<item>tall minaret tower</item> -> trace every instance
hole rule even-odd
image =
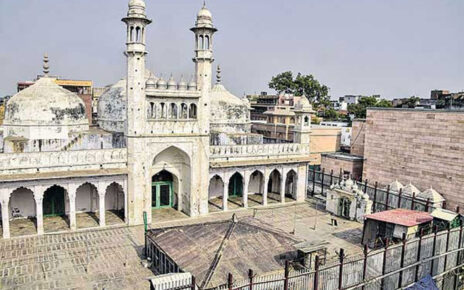
[[[131,225],[143,224],[143,212],[148,206],[144,170],[146,165],[143,161],[145,147],[143,137],[145,130],[146,107],[145,80],[145,55],[147,54],[145,45],[146,35],[146,26],[150,24],[151,20],[147,19],[145,11],[145,2],[142,0],[130,0],[128,14],[121,20],[127,24],[127,32],[126,49],[125,54],[127,58],[127,85],[126,89],[127,99],[127,114],[125,134],[127,138],[128,164],[127,199],[127,222]]]
[[[144,0],[130,0],[128,14],[121,20],[127,24],[127,32],[126,49],[125,54],[127,58],[127,85],[126,89],[127,95],[127,122],[126,135],[130,137],[141,136],[144,132],[144,128],[146,112],[145,107],[145,55],[147,54],[145,45],[146,41],[146,26],[150,24],[151,20],[147,19],[145,11],[145,4]]]
[[[213,53],[213,35],[217,30],[213,25],[211,12],[206,8],[205,3],[197,15],[195,27],[191,28],[195,35],[195,56],[193,60],[195,64],[197,87],[201,91],[202,95],[199,105],[199,123],[202,134],[209,134],[209,112],[210,100],[209,98],[212,85],[212,63],[214,62]]]

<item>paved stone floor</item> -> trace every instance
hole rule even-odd
[[[228,210],[234,210],[238,209],[243,208],[243,198],[238,196],[232,196],[228,198]],[[209,212],[218,212],[222,211],[223,201],[222,196],[209,200]],[[253,208],[262,206],[263,199],[262,194],[254,194],[252,195],[248,195],[248,207]],[[280,195],[275,193],[268,193],[268,204],[275,204],[280,203]],[[286,197],[286,202],[294,202],[293,198]]]
[[[35,235],[37,232],[36,223],[36,219],[18,219],[10,221],[10,233],[11,237],[15,237]],[[44,217],[44,232],[48,233],[70,231],[69,220],[67,216],[57,216],[55,217]],[[92,228],[99,227],[99,223],[98,214],[92,213],[79,213],[75,215],[78,229]],[[106,225],[113,225],[124,224],[124,220],[120,217],[120,213],[116,211],[106,211]]]
[[[142,267],[139,259],[143,246],[143,228],[139,227],[130,228],[123,227],[110,229],[67,233],[61,234],[19,238],[7,240],[0,240],[0,289],[149,289],[149,284],[146,279],[153,275],[151,271]]]
[[[140,259],[144,243],[143,226],[128,227],[123,226],[104,229],[81,230],[77,232],[66,232],[41,236],[22,237],[5,240],[0,239],[0,289],[148,289],[149,285],[146,278],[153,276],[152,272],[141,266]],[[337,218],[339,227],[331,226],[331,216],[325,212],[317,209],[314,203],[270,204],[267,208],[258,207],[225,212],[218,212],[195,218],[189,218],[174,209],[156,210],[151,228],[160,228],[230,219],[234,213],[239,217],[252,216],[307,241],[328,241],[328,262],[336,262],[338,249],[344,248],[348,258],[362,253],[362,249],[360,245],[362,228],[362,224]]]

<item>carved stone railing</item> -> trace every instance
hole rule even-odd
[[[111,168],[125,168],[127,163],[127,148],[119,149],[84,150],[76,151],[46,152],[18,153],[12,153],[0,154],[0,175],[27,173],[64,171],[79,170],[104,169]]]
[[[210,159],[236,158],[240,159],[247,158],[260,158],[269,156],[274,158],[276,157],[299,156],[297,155],[305,156],[309,156],[310,151],[308,144],[285,143],[281,144],[269,144],[247,145],[214,146],[210,147]]]

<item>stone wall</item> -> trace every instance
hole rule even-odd
[[[351,148],[350,151],[351,154],[359,156],[364,156],[365,133],[366,129],[365,122],[365,120],[361,119],[357,119],[352,122]]]
[[[310,148],[311,152],[310,156],[311,160],[310,165],[321,165],[321,154],[326,153],[331,153],[336,152],[340,150],[341,140],[341,127],[333,127],[312,125],[311,129],[310,140]]]
[[[404,184],[412,183],[422,191],[428,188],[432,187],[446,198],[448,205],[453,206],[457,204],[464,205],[462,191],[464,187],[464,112],[448,111],[432,111],[401,109],[369,109],[367,113],[365,149],[364,178],[384,184],[397,180]]]
[[[341,170],[342,170],[342,174],[347,175],[352,175],[352,178],[357,180],[362,177],[363,169],[363,158],[355,156],[351,156],[347,154],[341,153],[335,153],[333,154],[322,154],[321,165],[321,169],[324,169],[326,174],[330,174],[333,169],[334,175],[339,176]]]

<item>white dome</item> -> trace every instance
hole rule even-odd
[[[88,121],[85,110],[85,104],[78,95],[63,88],[57,84],[55,78],[42,77],[33,85],[21,91],[12,97],[7,103],[5,114],[4,124],[9,125],[38,125],[42,126],[51,125],[88,125]]]
[[[216,131],[232,133],[242,133],[249,132],[251,127],[250,118],[249,102],[238,97],[229,92],[222,84],[216,84],[211,91],[211,116],[210,118],[212,127],[211,131]]]
[[[207,18],[212,19],[212,15],[210,11],[205,7],[202,7],[202,8],[199,12],[197,16],[198,19],[203,18]]]
[[[145,8],[146,6],[145,2],[142,0],[130,0],[129,3],[129,7],[138,6]]]

